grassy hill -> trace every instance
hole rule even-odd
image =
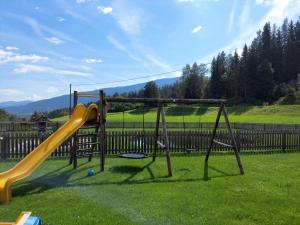
[[[238,106],[226,107],[229,114],[229,118],[231,122],[259,123],[300,123],[300,105],[273,105],[269,106]],[[215,119],[217,111],[217,107],[199,107],[171,106],[166,108],[167,121],[172,122],[182,122],[184,117],[185,122],[213,122]],[[142,121],[143,117],[143,111],[145,114],[145,121],[150,122],[154,122],[156,117],[156,108],[150,109],[138,109],[125,112],[125,121],[129,122],[136,121],[134,122]],[[115,122],[122,121],[122,112],[118,113],[108,113],[108,121]],[[64,117],[56,118],[52,121],[65,121],[68,119],[68,115]]]

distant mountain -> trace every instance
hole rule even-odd
[[[24,115],[24,116],[32,114],[35,111],[42,112],[55,110],[56,109],[69,107],[69,95],[63,95],[56,97],[42,100],[34,102],[31,102],[19,105],[0,106],[0,108],[4,108],[7,112],[18,115]],[[135,91],[137,91],[141,89],[145,86],[146,82],[142,83],[136,84],[135,85],[123,86],[108,88],[103,89],[106,95],[112,95],[116,93],[125,93]],[[176,77],[177,78],[170,78],[155,80],[155,83],[160,87],[172,84],[176,82],[180,78]],[[80,98],[78,102],[85,103],[95,101],[95,99],[85,98]],[[90,93],[98,93],[99,90],[94,90],[92,91],[87,91]],[[73,101],[73,94],[72,96],[72,103]]]
[[[15,106],[20,106],[25,105],[32,102],[33,101],[26,100],[24,101],[12,101],[0,102],[0,108],[3,108]]]

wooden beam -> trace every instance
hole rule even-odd
[[[214,141],[216,135],[216,131],[218,127],[220,118],[224,107],[224,103],[220,103],[222,104],[220,105],[216,120],[214,127],[212,136],[210,141],[209,148],[207,150],[205,159],[204,168],[204,180],[207,180],[208,178],[208,161],[210,154]]]
[[[99,95],[92,94],[84,93],[77,92],[78,97],[94,98],[95,98],[99,99]]]
[[[101,107],[100,107],[99,111],[100,110],[100,148],[100,171],[104,171],[105,161],[106,141],[106,133],[105,129],[106,117],[106,112],[105,114],[106,108],[106,103],[104,94],[103,90],[100,90],[99,94]]]
[[[233,148],[237,162],[238,166],[240,170],[240,174],[244,175],[244,171],[242,163],[240,159],[239,149],[238,149],[236,141],[232,132],[232,130],[230,124],[225,107],[225,105],[222,110],[223,110],[223,112],[227,128],[229,135],[230,138],[233,145]]]
[[[152,161],[154,162],[155,161],[158,148],[158,144],[157,144],[159,132],[160,117],[161,111],[161,105],[159,105],[157,111],[156,123],[155,134],[155,138],[154,136],[155,143],[153,157]]]
[[[107,97],[105,98],[107,102],[132,103],[147,103],[168,104],[172,104],[170,103],[177,104],[217,104],[224,103],[227,101],[224,99],[172,99],[152,98],[131,98],[113,97]]]
[[[164,107],[162,105],[161,110],[162,122],[163,132],[165,147],[167,163],[168,171],[168,176],[172,176],[172,169],[170,155],[170,151],[169,140],[167,132],[166,122],[165,115]]]

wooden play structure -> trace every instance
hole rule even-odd
[[[97,121],[92,124],[87,124],[86,128],[95,129],[95,133],[93,141],[87,144],[92,146],[87,154],[89,157],[89,162],[92,158],[93,154],[97,153],[100,154],[100,171],[104,171],[106,151],[106,128],[107,114],[109,103],[138,103],[156,105],[157,107],[157,112],[154,142],[154,150],[152,154],[152,161],[155,161],[157,154],[158,147],[161,147],[165,153],[167,165],[168,175],[172,177],[172,169],[170,153],[170,146],[167,127],[165,108],[168,104],[185,105],[198,105],[205,104],[216,105],[219,107],[210,142],[209,147],[206,152],[204,171],[204,178],[208,179],[208,162],[211,151],[214,145],[219,145],[233,149],[240,172],[240,174],[244,174],[243,166],[241,161],[238,147],[230,125],[225,106],[227,100],[221,99],[172,99],[150,98],[133,98],[111,97],[106,97],[102,89],[98,94],[81,93],[76,91],[74,93],[74,103],[73,107],[75,108],[78,102],[78,97],[89,98],[94,98],[98,100],[99,117]],[[230,143],[226,143],[216,140],[216,133],[219,126],[219,123],[222,113],[224,117]],[[75,169],[77,166],[77,159],[80,143],[77,143],[77,139],[81,134],[77,132],[73,135],[71,142],[72,144],[70,155],[70,162]],[[119,157],[131,159],[139,159],[148,157],[149,155],[137,152],[126,152],[118,154]],[[158,138],[160,126],[160,122],[162,124],[163,138],[163,144]],[[190,148],[186,151],[192,151]]]

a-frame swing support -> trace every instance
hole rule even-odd
[[[165,115],[164,106],[160,104],[158,105],[156,122],[155,137],[155,146],[153,156],[153,162],[155,161],[158,148],[159,144],[163,149],[165,149],[167,165],[168,172],[168,176],[172,176],[172,167],[171,163],[170,150],[169,139],[167,131]],[[161,117],[162,122],[163,134],[164,144],[162,144],[158,139],[159,133],[160,115]]]
[[[210,141],[209,147],[207,150],[205,158],[204,167],[204,179],[207,180],[208,178],[208,162],[211,151],[214,144],[216,144],[231,148],[233,149],[236,159],[240,172],[241,175],[245,174],[244,173],[243,165],[242,164],[238,147],[232,131],[228,117],[225,106],[225,103],[221,103],[218,112],[212,135]],[[218,141],[215,139],[217,130],[222,112],[224,117],[226,126],[231,144],[221,143],[223,142]]]

